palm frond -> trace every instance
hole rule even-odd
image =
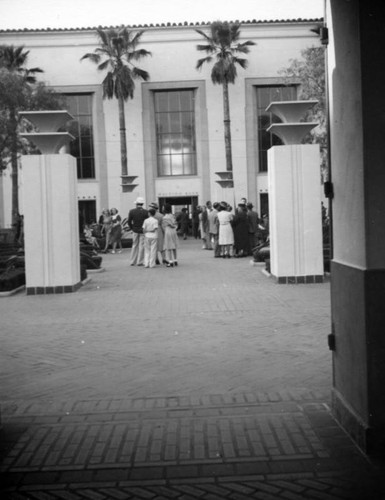
[[[144,30],[140,30],[142,31],[136,32],[131,41],[131,45],[135,48],[139,43],[142,36],[144,32]]]
[[[220,61],[216,63],[215,63],[212,69],[211,74],[211,79],[214,84],[223,84],[223,83],[225,79],[225,73],[223,65]]]
[[[202,51],[204,51],[210,54],[214,53],[217,49],[215,45],[213,43],[205,45],[199,44],[196,46],[197,50]]]
[[[113,99],[114,95],[114,90],[115,84],[113,74],[110,72],[108,72],[102,83],[103,91],[103,98]]]
[[[135,85],[131,70],[126,66],[122,66],[118,74],[116,74],[115,85],[115,98],[123,98],[125,101],[129,98],[133,98],[134,93]]]
[[[97,33],[99,37],[99,38],[103,45],[109,45],[109,39],[108,32],[99,27],[98,29],[97,27]]]
[[[137,67],[133,67],[132,70],[134,77],[139,78],[140,78],[145,81],[148,81],[149,77],[149,73],[148,72]]]
[[[26,82],[30,84],[35,84],[37,80],[35,76],[26,76],[25,79]]]
[[[97,64],[99,63],[101,58],[99,54],[92,53],[88,53],[84,55],[83,55],[80,60],[86,59],[90,59],[93,62]]]
[[[24,70],[23,66],[24,66],[26,62],[28,57],[29,51],[24,52],[24,46],[20,46],[16,47],[12,45],[3,45],[1,50],[0,61],[0,66],[4,67],[11,71],[19,72]]]
[[[212,40],[208,34],[207,34],[203,31],[199,29],[196,29],[195,31],[206,39],[207,41],[212,42]]]
[[[131,35],[131,34],[127,27],[126,26],[122,26],[117,33],[119,37],[121,37],[124,41],[126,46],[130,43]]]
[[[241,45],[252,46],[258,45],[256,43],[250,40],[246,40],[248,41],[242,43]]]
[[[144,57],[148,56],[152,56],[152,54],[151,52],[146,50],[147,49],[140,49],[134,51],[129,54],[129,59],[127,56],[127,60],[139,60]]]
[[[243,58],[234,57],[233,59],[233,63],[235,64],[239,64],[243,69],[246,69],[248,65],[248,60]]]
[[[236,79],[237,75],[237,70],[235,65],[234,64],[230,64],[226,70],[226,72],[225,77],[228,83],[234,83]]]
[[[241,43],[239,44],[234,47],[234,52],[238,52],[242,53],[247,54],[250,52],[249,46],[257,45],[253,42],[251,41],[247,41],[243,43]]]
[[[213,24],[213,34],[218,43],[223,44],[229,44],[231,39],[230,34],[230,27],[228,23],[226,22],[220,23],[222,22],[218,22]]]
[[[99,72],[100,71],[104,71],[103,70],[107,69],[111,62],[108,58],[107,60],[103,61],[98,67]]]
[[[212,57],[210,56],[203,58],[198,60],[196,64],[196,69],[200,69],[204,63],[210,63],[212,61]]]
[[[43,73],[44,71],[44,70],[38,67],[34,68],[30,68],[26,70],[28,74],[33,73]]]
[[[231,39],[233,43],[237,42],[240,37],[240,25],[239,23],[235,23],[230,26]]]

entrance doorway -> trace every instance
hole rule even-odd
[[[81,200],[78,202],[79,220],[79,229],[82,234],[84,224],[90,224],[97,221],[96,216],[96,200]]]
[[[180,197],[161,197],[158,199],[159,205],[159,209],[162,211],[165,204],[170,204],[172,207],[172,211],[176,218],[183,208],[187,208],[190,223],[189,226],[189,235],[195,235],[195,224],[194,222],[197,217],[198,196],[182,196]]]

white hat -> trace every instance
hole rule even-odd
[[[138,197],[135,202],[135,204],[138,204],[143,205],[145,202],[144,198],[140,197]]]

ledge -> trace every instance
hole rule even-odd
[[[137,184],[121,184],[122,190],[124,192],[131,192],[139,185]]]
[[[70,142],[76,138],[70,134],[66,132],[46,132],[40,133],[36,132],[34,133],[21,133],[20,136],[34,143],[37,148],[39,149],[42,154],[57,154],[63,146],[67,146]]]
[[[319,125],[317,122],[304,122],[300,123],[284,123],[274,124],[267,128],[267,131],[271,132],[280,138],[285,145],[296,145],[300,144],[304,137],[314,128]]]

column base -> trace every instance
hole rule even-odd
[[[366,451],[367,447],[367,440],[368,428],[336,389],[332,389],[332,410],[334,417],[362,450]]]
[[[332,391],[332,411],[333,415],[339,423],[354,441],[361,450],[372,457],[384,457],[385,451],[385,429],[375,429],[366,425],[353,410],[338,391],[334,389]]]
[[[324,275],[317,275],[295,276],[280,276],[278,277],[272,274],[273,279],[279,284],[306,284],[323,283],[324,279]]]
[[[55,286],[40,287],[42,286],[36,287],[27,287],[26,290],[27,295],[41,295],[56,294],[71,293],[76,291],[82,286],[82,282],[79,282],[73,285]]]
[[[333,260],[331,266],[332,329],[334,338],[333,359],[333,412],[336,418],[363,451],[368,454],[385,456],[385,395],[384,391],[385,369],[384,361],[385,357],[385,317],[384,313],[385,295],[385,269],[364,269],[347,265]]]

